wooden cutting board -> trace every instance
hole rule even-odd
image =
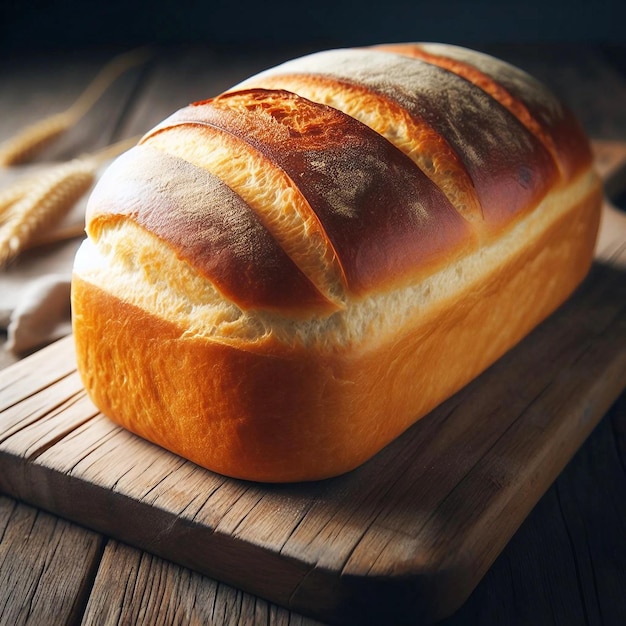
[[[608,206],[596,264],[576,294],[522,343],[471,384],[427,416],[361,468],[339,478],[310,484],[264,485],[224,478],[202,469],[115,426],[95,409],[85,394],[75,368],[72,338],[64,339],[0,373],[0,491],[300,612],[328,622],[377,623],[433,621],[451,614],[462,604],[520,524],[626,385],[626,215]],[[598,165],[612,181],[626,154],[624,145],[597,144]]]

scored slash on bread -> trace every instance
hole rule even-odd
[[[316,53],[267,70],[217,97],[185,107],[162,122],[108,169],[89,200],[87,220],[88,239],[76,258],[73,291],[74,325],[80,371],[91,396],[104,413],[129,429],[212,470],[252,480],[310,480],[339,474],[357,466],[488,366],[563,302],[585,275],[591,262],[602,194],[599,179],[592,170],[589,143],[570,112],[530,76],[492,57],[450,46],[405,44]]]
[[[156,144],[167,151],[169,127],[188,123],[205,124],[246,143],[252,156],[259,153],[264,168],[272,170],[272,190],[275,179],[286,175],[290,185],[297,186],[300,203],[294,203],[294,208],[301,210],[299,224],[295,225],[264,218],[268,202],[257,202],[259,217],[280,241],[291,239],[297,249],[308,247],[308,256],[315,255],[321,249],[322,258],[312,266],[319,267],[329,256],[339,267],[327,264],[336,286],[331,287],[331,293],[346,291],[359,294],[393,281],[401,281],[417,267],[437,262],[442,252],[458,248],[467,238],[467,227],[437,188],[395,148],[373,131],[335,109],[317,104],[286,91],[246,90],[184,109],[167,120],[157,133],[165,136]],[[290,203],[281,197],[277,209],[287,212]],[[153,146],[153,137],[150,133],[143,144]],[[267,191],[262,186],[254,190],[259,197]],[[301,255],[291,254],[297,264]],[[284,225],[288,232],[280,233]],[[344,286],[336,285],[340,279]]]

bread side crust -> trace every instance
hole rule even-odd
[[[263,335],[263,340],[228,341],[202,335],[124,301],[121,294],[108,293],[78,267],[73,282],[72,298],[78,363],[85,386],[100,410],[125,428],[204,467],[234,477],[258,481],[290,481],[313,480],[341,474],[361,464],[505,353],[567,298],[584,277],[590,266],[600,213],[601,187],[595,182],[552,219],[542,231],[501,264],[491,264],[479,279],[468,281],[450,296],[433,302],[418,315],[409,316],[391,333],[363,336],[359,342],[329,350],[327,345],[282,342],[275,332]]]

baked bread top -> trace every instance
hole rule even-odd
[[[215,336],[261,336],[307,319],[318,325],[358,303],[408,289],[495,244],[525,236],[523,228],[515,235],[514,226],[535,211],[548,195],[569,189],[584,172],[589,178],[579,184],[582,196],[593,182],[589,172],[591,157],[588,141],[572,114],[536,80],[510,65],[475,52],[451,46],[406,44],[372,48],[333,50],[309,55],[265,71],[219,96],[181,109],[157,126],[107,171],[88,203],[87,229],[92,242],[116,240],[120,227],[146,232],[146,257],[160,258],[158,266],[181,301],[197,298],[214,304],[211,325],[227,318],[229,326],[208,331]],[[210,287],[181,286],[175,259],[182,260],[191,273],[205,279]],[[100,254],[117,244],[100,245]],[[171,319],[174,309],[162,313]]]

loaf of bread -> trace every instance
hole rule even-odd
[[[76,258],[72,292],[73,320],[79,370],[91,398],[105,415],[138,435],[215,472],[253,481],[306,481],[334,476],[357,467],[488,367],[559,306],[585,277],[591,262],[601,207],[602,188],[593,170],[588,140],[568,109],[527,73],[481,53],[446,45],[400,44],[319,52],[263,72],[215,98],[190,105],[165,120],[110,166],[89,199],[86,239]]]

